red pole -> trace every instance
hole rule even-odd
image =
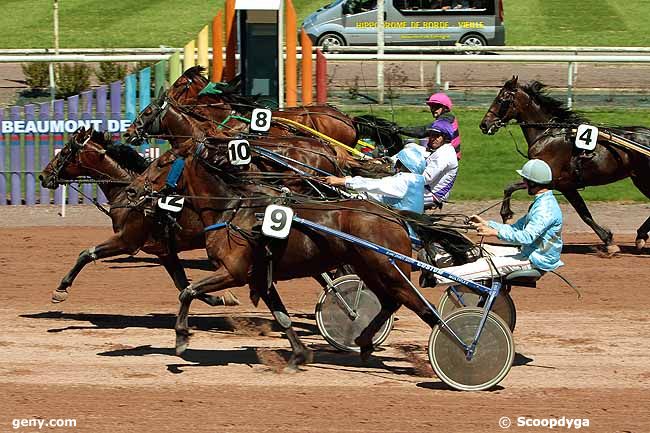
[[[327,61],[321,50],[317,48],[316,55],[316,98],[318,104],[323,104],[327,103]]]
[[[285,66],[285,98],[287,107],[293,107],[297,105],[297,16],[291,0],[285,0],[286,17],[285,24],[286,57]]]
[[[226,0],[225,5],[226,12],[225,13],[226,41],[226,63],[223,78],[224,81],[230,81],[235,77],[236,71],[236,57],[235,59],[237,42],[237,28],[235,10],[235,0]]]
[[[302,101],[303,105],[308,105],[312,103],[313,80],[312,71],[312,45],[311,40],[307,35],[303,27],[301,33],[302,61]]]
[[[213,19],[212,26],[212,44],[213,50],[212,73],[212,82],[217,82],[221,81],[223,72],[223,59],[222,55],[223,39],[223,16],[220,10]]]

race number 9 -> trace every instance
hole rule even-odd
[[[599,132],[597,127],[590,125],[582,124],[578,126],[575,142],[575,145],[577,148],[589,151],[593,151],[595,149],[598,137]]]
[[[249,142],[246,140],[231,140],[228,144],[228,156],[229,160],[232,165],[245,165],[251,163],[251,152]]]
[[[257,108],[252,111],[251,117],[250,130],[257,132],[268,132],[271,126],[272,111],[268,109]]]
[[[265,211],[262,226],[262,232],[265,236],[281,239],[285,239],[288,237],[290,230],[294,213],[292,209],[288,207],[276,205],[268,205]]]

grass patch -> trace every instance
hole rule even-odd
[[[452,192],[452,200],[497,199],[501,197],[505,186],[519,179],[515,171],[521,167],[526,160],[515,151],[515,140],[525,154],[527,145],[519,127],[512,126],[492,136],[483,135],[478,126],[486,111],[482,109],[459,109],[454,111],[458,117],[461,132],[463,157],[461,161],[458,180]],[[648,201],[628,179],[610,185],[586,188],[582,194],[585,199],[599,201]],[[650,113],[646,110],[589,110],[582,112],[594,122],[623,125],[647,125],[647,120]],[[395,122],[403,126],[422,125],[432,122],[428,108],[398,107],[394,113]],[[390,119],[392,115],[390,111],[373,109],[373,114]],[[345,110],[352,115],[368,114],[368,109]],[[526,192],[519,192],[514,195],[515,199],[527,200]]]
[[[200,0],[143,0],[136,3],[130,0],[67,0],[59,2],[60,46],[67,48],[103,47],[157,47],[161,45],[181,47],[194,38],[202,27],[209,24],[218,10],[223,8],[223,0],[207,2]],[[612,0],[583,0],[577,3],[558,0],[504,0],[507,44],[512,45],[564,45],[645,46],[650,44],[650,33],[643,31],[650,15],[647,1],[639,0],[620,2]],[[52,3],[39,0],[4,0],[0,24],[3,36],[0,40],[0,48],[44,48],[53,46],[53,21]],[[329,0],[293,0],[300,23],[311,12],[326,4]]]

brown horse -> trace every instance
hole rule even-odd
[[[365,283],[378,297],[382,306],[381,311],[355,341],[361,348],[362,357],[366,358],[372,351],[372,337],[386,320],[402,305],[407,306],[432,327],[437,323],[436,318],[390,263],[387,257],[348,243],[344,240],[297,225],[292,227],[287,240],[271,240],[260,235],[257,214],[263,212],[269,203],[288,203],[300,217],[349,233],[407,255],[411,255],[411,244],[406,230],[395,214],[371,202],[356,200],[331,202],[295,201],[290,197],[274,196],[254,185],[237,186],[225,183],[222,179],[223,171],[191,154],[186,160],[184,173],[177,188],[198,212],[204,226],[209,226],[222,222],[228,223],[222,230],[207,231],[206,249],[217,270],[213,275],[186,287],[180,295],[181,303],[176,325],[176,350],[179,355],[186,349],[190,337],[187,320],[191,301],[198,296],[232,287],[250,284],[252,298],[261,297],[269,307],[275,319],[286,332],[293,350],[289,368],[311,361],[311,353],[299,339],[292,327],[290,319],[275,289],[273,282],[317,275],[345,264],[353,265]],[[153,164],[147,171],[145,177],[138,178],[130,187],[141,193],[161,188],[167,176],[167,169]],[[399,264],[399,269],[408,277],[411,271],[410,266]]]
[[[198,138],[207,137],[211,140],[220,140],[227,141],[233,138],[232,131],[221,129],[213,121],[192,109],[180,105],[164,93],[142,110],[124,134],[127,143],[138,144],[147,137],[153,136],[168,139],[173,148],[177,148],[190,138]],[[300,136],[267,136],[236,134],[237,138],[247,138],[252,146],[261,147],[320,170],[337,175],[344,174],[379,176],[392,174],[389,166],[371,161],[357,161],[346,152],[337,152],[336,148],[318,139]]]
[[[188,208],[184,209],[178,219],[178,224],[183,228],[179,231],[173,231],[170,248],[170,232],[165,221],[155,216],[148,216],[125,205],[128,201],[125,187],[149,166],[148,162],[131,147],[115,145],[103,134],[81,128],[73,134],[61,152],[50,161],[39,177],[43,187],[53,189],[58,187],[60,181],[76,179],[84,175],[98,181],[111,206],[109,214],[113,224],[114,235],[105,242],[82,251],[73,267],[65,276],[58,287],[53,293],[52,302],[61,302],[67,299],[68,289],[86,264],[92,261],[124,254],[134,255],[140,250],[158,257],[180,291],[187,286],[188,280],[176,252],[203,248],[205,244],[202,225],[197,214]],[[211,305],[223,305],[226,301],[231,304],[237,301],[231,293],[226,298],[209,296],[201,298]]]
[[[328,105],[308,105],[310,106],[289,107],[272,111],[272,118],[287,119],[306,126],[351,147],[355,147],[359,138],[368,136],[379,146],[391,155],[402,149],[403,143],[398,133],[396,123],[372,116],[363,116],[352,118],[335,107]],[[193,111],[221,125],[222,128],[234,131],[240,131],[248,128],[248,123],[241,120],[241,116],[249,118],[253,108],[265,108],[256,98],[240,95],[237,84],[229,83],[217,83],[216,94],[199,94],[210,82],[203,76],[203,67],[197,66],[186,70],[176,81],[168,91],[169,97]],[[269,136],[280,136],[295,135],[312,136],[308,133],[273,121]],[[334,148],[337,153],[348,153],[338,146]]]
[[[608,184],[629,177],[641,192],[650,198],[650,178],[646,175],[650,170],[650,159],[642,154],[599,139],[594,150],[587,154],[574,147],[571,130],[588,120],[568,109],[559,101],[548,96],[544,91],[544,85],[536,81],[523,85],[519,84],[516,76],[505,83],[482,120],[479,128],[486,134],[492,134],[513,119],[520,125],[528,145],[528,158],[545,160],[552,169],[553,177],[552,187],[562,193],[578,213],[584,222],[590,226],[604,243],[609,253],[616,253],[619,249],[614,243],[611,231],[595,222],[578,190],[583,187]],[[646,146],[650,145],[650,130],[642,127],[615,127],[606,130]],[[513,214],[510,208],[510,196],[515,190],[526,188],[520,181],[507,187],[501,213],[503,220],[508,220]],[[637,247],[642,248],[647,240],[650,227],[649,217],[637,231]]]

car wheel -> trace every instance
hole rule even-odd
[[[346,45],[345,41],[342,36],[333,33],[329,33],[320,37],[317,42],[318,46],[328,47],[328,50],[332,51],[336,49],[336,47],[344,46]]]
[[[483,46],[487,46],[487,41],[482,36],[475,34],[469,34],[462,37],[459,42],[462,46],[463,45],[470,47]],[[482,51],[466,51],[465,54],[480,54]]]

